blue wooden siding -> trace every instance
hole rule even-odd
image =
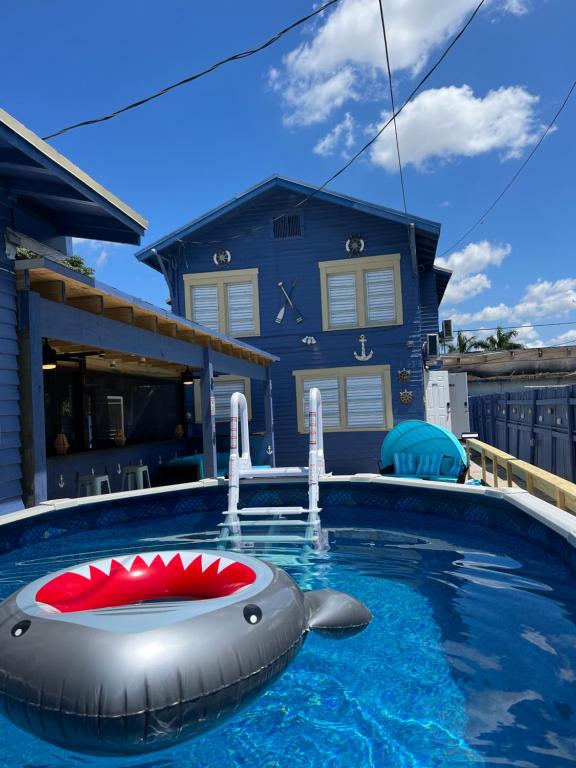
[[[279,187],[232,211],[193,235],[193,240],[217,242],[204,245],[178,244],[169,252],[175,263],[174,312],[185,315],[183,274],[199,272],[223,272],[226,268],[214,266],[213,253],[217,248],[228,248],[233,256],[229,269],[258,268],[261,336],[248,339],[251,343],[280,357],[280,362],[273,365],[273,391],[277,462],[281,464],[303,463],[306,459],[307,437],[297,433],[295,370],[355,366],[361,371],[363,365],[390,365],[394,421],[424,417],[424,400],[421,344],[424,318],[426,330],[437,330],[438,314],[436,297],[431,293],[434,282],[433,272],[413,274],[408,235],[405,225],[324,201],[312,200],[301,210],[303,237],[280,240],[273,239],[272,218],[287,210],[302,197]],[[400,253],[404,324],[397,326],[323,332],[320,296],[320,273],[317,262],[348,258],[345,248],[346,239],[355,234],[364,238],[366,246],[362,257]],[[325,442],[328,469],[335,471],[375,471],[384,432],[380,431],[326,433]],[[289,309],[282,324],[275,324],[275,317],[283,302],[277,283],[281,280],[288,288],[296,277],[299,281],[293,297],[305,320],[297,325],[293,314]],[[356,361],[352,352],[360,349],[358,338],[363,331],[367,338],[367,351],[374,350],[373,358],[365,364]],[[253,411],[252,432],[263,429],[262,398],[253,392]],[[398,394],[405,388],[413,393],[413,403],[403,406]],[[410,368],[413,376],[409,384],[399,382],[398,370]],[[315,337],[317,345],[303,345],[302,338],[307,335]]]
[[[5,229],[10,220],[10,210],[6,201],[0,195],[0,515],[15,511],[22,508],[22,498],[20,452],[20,425],[17,326],[16,291],[16,282],[11,263],[6,257],[4,246],[5,240]]]

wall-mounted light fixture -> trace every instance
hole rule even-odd
[[[55,350],[49,345],[47,340],[45,339],[43,344],[42,353],[42,366],[43,370],[52,370],[56,368],[57,360],[57,354]]]
[[[195,379],[194,372],[187,368],[181,375],[182,384],[188,386],[193,384]]]

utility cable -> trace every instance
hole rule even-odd
[[[164,88],[150,95],[103,116],[82,121],[68,126],[44,137],[45,141],[64,134],[75,129],[108,121],[130,110],[134,109],[163,96],[173,90],[190,83],[212,72],[226,64],[252,56],[271,46],[292,30],[305,23],[341,0],[330,0],[314,11],[292,23],[258,46],[229,56],[217,62],[203,70]]]
[[[386,29],[382,0],[378,0],[385,50],[387,71],[388,77],[391,106],[395,136],[400,182],[405,216],[409,239],[410,239],[410,231],[408,217],[404,179],[401,157],[396,117],[396,113],[391,69]]]
[[[502,330],[514,330],[522,328],[538,328],[555,326],[576,325],[576,321],[565,321],[561,322],[556,322],[535,324],[533,323],[511,326],[482,327],[480,328],[466,328],[458,329],[459,332],[475,332],[494,331],[499,329]]]
[[[541,145],[567,104],[576,86],[576,80],[574,80],[560,107],[548,125],[537,143],[504,188],[492,203],[472,226],[456,241],[447,249],[438,255],[442,257],[452,251],[476,229],[480,225],[496,206],[515,182],[534,155]]]
[[[292,206],[283,213],[276,216],[272,219],[273,222],[283,218],[304,205],[311,199],[326,188],[329,184],[342,174],[367,150],[374,144],[386,129],[398,116],[411,101],[444,60],[454,46],[464,34],[487,0],[481,0],[463,26],[431,67],[416,85],[397,111],[393,112],[391,117],[381,127],[374,136],[359,149],[346,163],[319,186],[297,203]],[[224,238],[228,241],[241,238],[269,227],[267,223]],[[186,239],[185,243],[192,245],[209,245],[221,243],[223,238],[199,241]]]

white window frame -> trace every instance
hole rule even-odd
[[[248,411],[248,416],[249,422],[252,418],[251,378],[234,375],[220,375],[214,378],[214,387],[216,388],[219,381],[225,382],[236,381],[244,381],[244,393],[247,401]],[[201,394],[201,386],[200,381],[196,379],[194,382],[194,410],[195,422],[198,424],[202,423]],[[221,423],[229,421],[229,416],[216,416],[216,422]]]
[[[239,338],[260,336],[260,316],[259,307],[258,268],[237,270],[228,270],[221,272],[192,273],[183,275],[185,302],[185,311],[187,319],[194,321],[192,310],[192,287],[211,285],[217,286],[219,326],[219,332],[229,336],[233,336],[229,329],[228,312],[227,285],[243,283],[252,283],[252,293],[254,328],[252,332],[244,333]]]
[[[324,331],[348,330],[358,328],[378,327],[399,325],[403,324],[402,290],[401,279],[401,257],[399,253],[395,254],[333,260],[318,263],[320,274],[322,313],[322,326]],[[375,322],[368,322],[368,311],[366,297],[366,286],[365,273],[369,271],[376,271],[382,269],[392,269],[394,276],[395,304],[395,317],[390,320]],[[328,275],[347,274],[354,273],[356,280],[356,323],[348,325],[331,325],[329,308]]]
[[[317,369],[295,370],[291,372],[295,378],[298,433],[307,434],[304,411],[304,381],[308,379],[338,379],[340,422],[338,427],[324,427],[324,432],[353,432],[386,431],[393,427],[393,418],[390,365],[381,365],[379,366],[345,367]],[[347,426],[348,420],[346,396],[346,377],[361,377],[363,376],[369,377],[380,376],[382,383],[382,390],[384,413],[384,424],[375,426],[364,425],[351,427]]]

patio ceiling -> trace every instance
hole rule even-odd
[[[53,346],[59,354],[85,354],[90,360],[89,367],[109,368],[113,359],[118,370],[151,374],[152,368],[160,375],[174,377],[185,367],[195,368],[193,353],[186,354],[182,342],[191,347],[209,349],[215,356],[214,368],[218,372],[229,372],[233,357],[237,359],[238,372],[251,366],[267,367],[278,358],[268,353],[232,338],[220,334],[77,273],[57,262],[42,258],[14,262],[20,290],[28,289],[42,296],[41,314],[43,318],[42,335],[53,340]],[[97,357],[101,350],[104,357]],[[147,363],[145,372],[143,358]]]

